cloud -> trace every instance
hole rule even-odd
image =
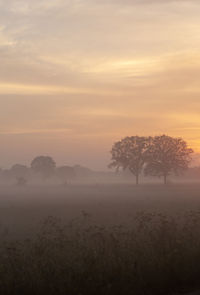
[[[77,146],[76,151],[80,155],[78,148],[88,151],[89,145],[99,158],[100,149],[106,155],[113,141],[126,135],[166,133],[176,136],[180,134],[196,147],[200,125],[198,117],[200,85],[200,66],[199,62],[200,36],[199,6],[198,1],[161,1],[91,0],[64,0],[56,1],[9,0],[0,2],[0,115],[1,119],[0,134],[3,143],[4,154],[11,158],[16,156],[18,151],[22,155],[45,150],[64,159],[67,147],[70,151],[71,158],[76,158],[73,146]],[[13,152],[13,142],[16,148]]]
[[[187,3],[192,3],[199,4],[199,1],[197,0],[167,0],[169,1],[163,0],[107,0],[102,0],[101,3],[105,3],[109,4],[110,3],[114,4],[127,5],[145,5],[150,5],[157,4],[168,5],[170,3],[180,4]],[[95,1],[98,2],[98,1],[99,0]]]

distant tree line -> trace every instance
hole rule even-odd
[[[119,141],[114,144],[111,151],[112,161],[109,166],[111,168],[115,168],[118,172],[120,168],[124,170],[128,169],[135,177],[137,186],[139,183],[139,177],[142,172],[146,175],[163,177],[163,180],[166,185],[167,181],[167,177],[171,174],[179,174],[188,168],[188,166],[191,160],[191,155],[193,151],[182,138],[176,138],[165,135],[150,137],[146,137],[136,136],[126,137]]]
[[[43,181],[49,178],[53,177],[59,180],[63,185],[67,185],[70,182],[77,177],[90,176],[91,170],[87,168],[83,167],[79,165],[76,165],[72,167],[67,165],[58,167],[57,168],[56,163],[52,157],[48,156],[36,156],[30,164],[30,167],[21,164],[17,164],[13,165],[10,169],[0,169],[0,175],[2,180],[6,180],[15,179],[18,185],[22,186],[26,184],[28,180],[38,178]]]
[[[118,171],[130,171],[135,177],[137,186],[139,183],[140,174],[147,176],[155,176],[162,177],[166,185],[169,174],[178,175],[188,169],[193,151],[182,138],[176,138],[165,135],[152,137],[134,136],[126,137],[119,141],[114,143],[111,152],[112,159],[109,168],[114,168]],[[94,177],[102,177],[107,178],[112,175],[107,172],[96,172],[84,167],[77,165],[72,167],[67,165],[59,167],[56,166],[56,163],[52,157],[46,156],[38,156],[32,160],[29,167],[19,164],[15,164],[9,169],[0,169],[0,180],[10,180],[14,178],[17,182],[18,185],[25,185],[27,181],[36,178],[42,181],[49,178],[59,179],[65,186],[75,178]],[[195,169],[190,169],[190,176],[192,177],[200,174],[200,167]]]

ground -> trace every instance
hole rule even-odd
[[[62,286],[60,294],[65,294],[65,284],[72,295],[80,291],[83,295],[94,294],[94,290],[98,288],[98,294],[131,294],[132,288],[136,288],[134,294],[158,295],[163,294],[184,294],[183,291],[199,289],[200,241],[200,184],[171,184],[166,186],[153,184],[137,186],[133,184],[95,184],[61,186],[57,185],[31,186],[20,187],[10,186],[1,186],[0,198],[1,246],[0,250],[6,262],[1,262],[0,272],[4,273],[0,287],[9,286],[7,279],[16,280],[17,292],[23,292],[24,288],[28,288],[30,277],[32,286],[39,281],[42,285],[37,290],[31,289],[32,294],[43,294],[40,288],[46,288],[45,292],[52,294],[57,283],[57,279],[63,271],[73,273],[73,276],[68,283],[69,276],[59,278],[59,282]],[[13,263],[24,272],[23,282],[13,271]],[[51,290],[46,284],[46,275],[52,283]],[[1,289],[4,294],[16,294],[7,289]],[[4,240],[13,242],[12,246],[5,246]],[[27,259],[32,256],[32,264],[27,264]],[[46,274],[47,270],[52,268],[53,272]],[[93,278],[92,283],[88,281],[89,277]],[[74,285],[81,287],[74,290]],[[144,293],[140,293],[141,289],[144,288]],[[67,229],[62,227],[67,224]],[[16,245],[15,241],[20,241]]]

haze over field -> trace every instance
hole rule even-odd
[[[67,295],[165,295],[186,294],[200,289],[199,277],[200,269],[200,78],[200,0],[0,0],[0,275],[0,294],[7,295]]]
[[[59,164],[66,163],[70,165],[78,163],[97,169],[105,169],[109,161],[109,151],[114,141],[128,135],[156,135],[164,133],[183,137],[196,152],[200,152],[199,84],[200,70],[199,56],[200,42],[200,4],[198,0],[180,1],[99,0],[19,0],[0,0],[0,119],[0,144],[1,166],[4,167],[19,162],[27,164],[37,154],[48,154],[53,156]]]

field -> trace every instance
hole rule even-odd
[[[200,258],[200,184],[145,185],[136,187],[130,184],[89,184],[87,185],[71,185],[64,187],[54,185],[50,186],[30,187],[1,187],[0,204],[1,241],[0,246],[0,294],[38,294],[75,295],[102,294],[137,294],[170,294],[195,290],[199,288]]]

